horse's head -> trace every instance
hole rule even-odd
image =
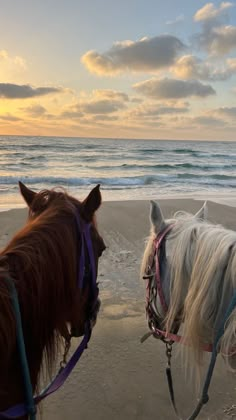
[[[184,250],[184,258],[180,257],[181,251],[177,252],[180,245],[177,239],[179,232],[182,228],[185,220],[187,224],[206,220],[207,212],[206,202],[203,206],[195,215],[177,213],[173,219],[165,220],[160,207],[157,202],[151,200],[150,215],[151,231],[146,246],[142,262],[141,271],[141,276],[147,280],[148,284],[147,309],[150,326],[161,330],[165,329],[177,333],[182,319],[184,302],[188,288],[188,284],[183,285],[177,290],[178,299],[173,301],[172,291],[176,288],[174,279],[176,275],[175,269],[180,272],[185,271],[185,276],[183,276],[182,281],[186,280],[186,283],[190,281],[192,265],[192,258],[195,248],[195,239],[193,234],[190,241],[181,244]],[[179,263],[175,260],[179,258]]]
[[[64,294],[69,297],[66,318],[58,327],[61,334],[68,340],[69,334],[66,323],[69,323],[71,327],[71,334],[78,336],[83,334],[86,321],[90,320],[95,323],[100,304],[97,294],[98,290],[96,282],[98,266],[98,261],[106,247],[102,238],[98,232],[96,223],[95,214],[101,204],[101,194],[98,185],[90,192],[85,200],[81,202],[63,191],[49,190],[45,190],[37,193],[27,188],[21,181],[19,184],[21,193],[29,209],[29,221],[33,223],[40,219],[50,223],[50,221],[56,220],[57,226],[57,236],[62,242],[62,249],[63,255],[69,262],[61,269],[65,270],[65,281],[71,289]],[[87,241],[91,244],[92,254],[89,248]],[[73,280],[73,286],[68,283]],[[51,219],[47,217],[51,215]]]
[[[206,204],[194,215],[183,212],[177,212],[173,219],[165,220],[159,205],[155,202],[151,202],[150,220],[151,224],[151,233],[147,243],[142,262],[141,274],[147,281],[147,312],[151,327],[153,331],[165,330],[158,337],[171,337],[171,334],[177,332],[183,322],[183,341],[188,346],[183,346],[187,350],[191,348],[195,356],[196,365],[199,366],[204,349],[210,349],[222,328],[224,333],[220,343],[220,350],[222,354],[227,356],[227,360],[233,367],[236,352],[235,325],[236,308],[228,319],[224,322],[236,285],[235,269],[236,265],[236,235],[234,231],[228,230],[221,226],[212,224],[206,220],[207,214]]]

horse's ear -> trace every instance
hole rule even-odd
[[[100,207],[102,199],[101,197],[100,188],[100,184],[99,184],[94,188],[93,188],[83,203],[83,214],[84,218],[88,221],[91,221],[96,210]]]
[[[208,215],[208,210],[207,203],[205,200],[205,202],[200,210],[196,213],[194,217],[197,219],[204,220],[206,220]]]
[[[29,207],[30,207],[36,195],[36,193],[28,188],[21,182],[19,180],[19,185],[20,191],[25,201],[28,206]]]
[[[151,200],[150,203],[150,220],[154,229],[155,232],[158,233],[164,228],[165,224],[164,218],[161,210],[159,206],[155,201]]]

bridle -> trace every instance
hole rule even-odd
[[[62,361],[60,364],[60,368],[56,376],[48,386],[36,396],[34,396],[31,382],[25,347],[20,309],[17,292],[12,278],[8,276],[4,278],[9,289],[11,299],[16,322],[17,342],[25,391],[25,403],[19,404],[8,409],[0,413],[0,419],[14,419],[25,415],[29,415],[30,420],[36,420],[36,405],[45,398],[59,389],[64,383],[77,363],[87,346],[92,334],[92,329],[100,306],[100,302],[98,298],[99,290],[96,281],[96,267],[90,230],[92,224],[84,222],[77,211],[75,216],[76,220],[77,233],[81,236],[81,247],[79,259],[79,265],[77,277],[77,287],[82,290],[88,281],[90,285],[90,305],[88,317],[85,322],[84,329],[84,337],[67,363],[66,357],[69,350],[69,343],[66,339],[65,346],[65,350]],[[70,334],[70,338],[75,335]]]
[[[177,333],[181,323],[180,319],[175,321],[175,324],[172,332],[168,332],[163,329],[164,318],[167,313],[168,309],[163,289],[161,276],[160,255],[161,247],[168,234],[176,224],[172,224],[167,226],[154,238],[153,243],[152,252],[149,258],[146,272],[143,277],[146,282],[146,312],[148,320],[148,324],[150,331],[141,338],[141,343],[151,336],[164,342],[166,346],[167,365],[166,369],[166,373],[171,401],[175,412],[178,418],[181,419],[181,418],[176,407],[171,369],[172,345],[176,342],[183,344],[187,344],[182,336],[178,335]],[[211,344],[205,344],[201,346],[203,350],[211,353],[211,359],[208,368],[200,399],[194,411],[188,419],[189,420],[194,420],[200,412],[203,405],[207,403],[209,399],[208,392],[212,377],[218,353],[219,344],[225,330],[225,325],[229,317],[236,306],[236,291],[235,291],[216,336],[215,341]],[[154,310],[155,299],[158,296],[164,316],[161,314],[156,305]],[[154,266],[156,270],[152,270]]]
[[[162,283],[160,265],[159,259],[160,255],[161,246],[168,232],[172,229],[173,225],[168,225],[161,233],[157,235],[153,241],[152,252],[151,256],[149,258],[148,264],[147,271],[143,277],[144,280],[146,280],[146,311],[148,319],[148,325],[151,332],[148,334],[155,336],[155,338],[161,339],[165,343],[169,341],[165,331],[163,331],[162,326],[165,316],[168,310],[168,308],[164,294]],[[156,298],[158,293],[159,299],[164,316],[160,312],[157,307],[155,303]]]

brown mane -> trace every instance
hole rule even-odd
[[[25,343],[33,388],[37,386],[41,366],[44,354],[46,356],[47,368],[50,371],[56,358],[61,338],[61,334],[66,322],[72,321],[70,310],[76,305],[77,317],[83,322],[85,314],[86,295],[79,292],[77,288],[78,257],[80,250],[80,237],[76,223],[75,215],[77,211],[83,215],[83,204],[63,192],[49,191],[44,191],[37,194],[29,210],[29,220],[25,227],[16,234],[0,255],[0,309],[1,313],[0,322],[0,368],[3,373],[3,378],[9,374],[9,368],[15,370],[21,382],[21,376],[19,371],[18,352],[16,348],[16,334],[15,321],[12,310],[12,306],[4,277],[9,275],[14,282],[18,293],[21,311]],[[4,386],[0,379],[0,402]]]

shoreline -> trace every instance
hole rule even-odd
[[[195,194],[191,193],[172,195],[174,194],[167,194],[165,195],[161,194],[155,197],[146,197],[136,198],[138,197],[127,198],[119,200],[115,197],[111,201],[111,199],[107,200],[107,199],[103,197],[103,204],[107,203],[111,203],[134,202],[132,201],[139,202],[150,202],[150,200],[158,201],[168,200],[172,201],[179,200],[192,200],[197,202],[200,201],[200,202],[205,201],[228,206],[231,207],[236,207],[236,192],[235,195],[227,193],[213,193],[208,192],[208,193]],[[9,211],[13,210],[17,210],[26,208],[26,204],[24,202],[22,197],[22,201],[19,195],[19,201],[8,204],[2,203],[0,201],[0,213]],[[102,195],[104,195],[104,190],[101,190]],[[83,195],[81,198],[83,199]]]

